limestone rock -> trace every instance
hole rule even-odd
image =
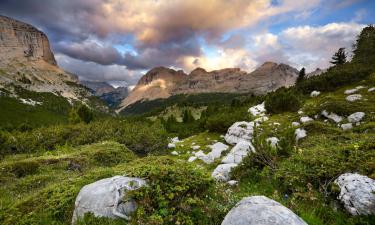
[[[351,123],[355,123],[359,122],[364,118],[365,114],[364,112],[356,112],[348,116],[348,121]]]
[[[295,131],[296,141],[297,141],[307,136],[307,134],[306,130],[305,130],[301,128],[297,128]]]
[[[230,178],[230,173],[232,169],[233,168],[239,165],[235,163],[230,163],[228,164],[221,164],[216,167],[211,176],[216,180],[219,181],[223,181],[225,182],[229,180]]]
[[[214,144],[209,146],[212,150],[212,151],[206,154],[202,151],[197,151],[199,152],[195,153],[195,157],[199,158],[200,159],[207,164],[211,164],[212,163],[217,159],[221,157],[222,152],[228,149],[230,147],[220,142],[218,142]]]
[[[92,213],[96,216],[99,217],[118,218],[129,219],[130,214],[136,210],[136,202],[133,200],[124,200],[127,191],[131,190],[135,190],[147,184],[145,181],[139,178],[133,178],[121,176],[115,176],[113,177],[100,180],[84,186],[80,191],[76,199],[72,220],[72,224],[76,223],[78,219],[83,217],[85,213]]]
[[[352,102],[359,100],[363,99],[362,98],[362,95],[358,94],[352,94],[354,95],[350,95],[346,97],[346,100]]]
[[[323,110],[321,114],[327,118],[332,120],[337,123],[340,123],[343,119],[342,117],[334,113],[330,113],[325,110]]]
[[[242,121],[240,122],[235,122],[228,130],[225,136],[225,141],[228,143],[233,145],[236,144],[241,141],[249,141],[251,140],[253,136],[255,123],[253,122],[248,122]]]
[[[344,131],[352,129],[353,127],[352,123],[345,123],[347,124],[342,124],[341,127]]]
[[[365,176],[355,173],[345,173],[338,177],[335,182],[341,189],[340,193],[338,197],[344,205],[345,209],[352,215],[370,215],[375,214],[375,180]]]
[[[317,91],[312,91],[310,95],[311,97],[315,97],[319,96],[321,92]]]
[[[222,163],[236,163],[238,164],[242,162],[243,158],[249,154],[251,152],[255,152],[255,149],[251,143],[252,142],[246,141],[241,141],[237,143],[226,156],[222,159]]]
[[[300,123],[298,122],[292,122],[292,126],[300,126]]]
[[[277,224],[282,225],[308,225],[300,217],[295,214],[289,209],[277,202],[264,196],[253,196],[244,198],[233,207],[225,217],[221,225],[273,225]]]
[[[302,117],[300,119],[301,123],[304,123],[302,124],[307,123],[313,121],[313,119],[307,116]]]
[[[280,140],[276,137],[271,137],[266,139],[267,143],[268,143],[273,147],[275,148],[277,145],[279,141]]]
[[[260,104],[249,108],[248,112],[249,112],[254,116],[264,116],[266,111],[265,106],[265,102],[264,102]]]
[[[227,182],[228,185],[233,186],[237,185],[238,183],[239,182],[235,180],[231,180]]]
[[[368,92],[372,92],[375,91],[375,87],[371,87],[373,88],[369,88],[368,91]]]

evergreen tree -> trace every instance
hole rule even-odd
[[[185,109],[183,115],[183,123],[186,123],[191,122],[195,120],[193,116],[192,115],[190,110]]]
[[[342,64],[346,63],[346,57],[347,57],[346,55],[345,48],[339,48],[339,49],[332,57],[332,61],[330,61],[331,64],[338,65],[344,65]]]
[[[356,41],[356,42],[353,47],[354,49],[353,53],[354,53],[353,59],[352,62],[360,63],[375,67],[375,28],[373,25],[369,25],[362,30]]]
[[[93,114],[91,110],[86,106],[82,104],[77,107],[72,108],[70,112],[69,113],[69,122],[72,123],[78,123],[82,122],[87,123],[91,122],[93,118]]]
[[[299,74],[296,82],[299,83],[303,80],[304,80],[306,74],[304,66],[299,72]]]

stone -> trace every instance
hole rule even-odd
[[[292,126],[300,126],[300,123],[298,122],[292,122]]]
[[[271,137],[266,139],[267,143],[269,143],[274,149],[276,147],[279,141],[280,140],[276,137]]]
[[[190,158],[189,156],[188,162],[192,162],[196,160],[198,158],[195,156],[191,156]]]
[[[300,109],[297,113],[300,115],[302,115],[304,112],[301,110]]]
[[[168,148],[175,148],[177,146],[173,143],[169,143],[168,146]]]
[[[344,131],[352,129],[353,127],[352,123],[344,123],[346,124],[341,124],[341,127]]]
[[[239,165],[235,163],[229,163],[227,164],[221,164],[216,167],[211,176],[216,180],[225,182],[229,180],[230,178],[230,173],[232,169],[233,168]]]
[[[358,94],[352,94],[354,95],[350,95],[346,97],[346,100],[350,102],[355,102],[353,101],[361,100],[362,99],[362,95]]]
[[[234,145],[241,141],[251,141],[253,137],[255,123],[253,122],[248,122],[242,121],[240,122],[235,122],[228,130],[225,136],[225,141],[230,144]]]
[[[359,122],[364,118],[365,114],[364,112],[356,112],[348,116],[348,118],[347,118],[350,123],[355,123]]]
[[[319,96],[321,92],[317,91],[312,91],[310,95],[311,97],[315,97]]]
[[[266,111],[265,106],[265,102],[263,102],[260,104],[249,108],[248,112],[249,112],[254,116],[264,116]]]
[[[222,152],[227,150],[230,147],[220,142],[218,142],[212,145],[208,145],[208,147],[212,149],[211,152],[210,152],[206,154],[202,151],[197,151],[199,152],[195,153],[195,156],[200,159],[207,164],[211,164],[212,163],[217,159],[221,157]]]
[[[259,123],[264,122],[269,120],[270,119],[266,116],[261,116],[257,118],[253,121]]]
[[[355,215],[371,215],[375,214],[375,180],[368,177],[355,173],[346,173],[341,175],[334,181],[340,188],[340,193],[338,199],[343,203],[345,208],[350,214]]]
[[[313,119],[307,116],[302,117],[300,119],[301,123],[305,123],[303,124],[313,121]]]
[[[128,220],[131,213],[135,211],[137,206],[136,202],[133,200],[125,200],[124,198],[127,192],[134,190],[146,185],[146,181],[142,179],[120,176],[115,176],[110,178],[106,178],[84,186],[80,191],[76,199],[72,220],[72,224],[76,224],[77,220],[83,217],[85,213],[93,213],[97,217],[120,218]]]
[[[306,130],[305,130],[301,128],[297,128],[295,131],[296,140],[297,142],[301,139],[307,136],[307,134]]]
[[[241,141],[237,143],[226,156],[222,159],[222,163],[241,163],[244,157],[246,156],[251,152],[255,152],[255,149],[251,143],[252,142],[246,141]]]
[[[340,123],[343,119],[344,118],[334,113],[330,113],[325,110],[323,110],[321,114],[327,118],[332,120],[336,123]]]
[[[233,186],[237,185],[238,183],[239,182],[235,180],[231,180],[227,182],[228,185]]]
[[[225,217],[221,225],[285,225],[307,225],[307,223],[289,209],[277,202],[264,196],[252,196],[250,197],[245,197],[232,208]]]
[[[200,149],[200,146],[199,145],[194,145],[190,147],[194,150],[196,150]]]
[[[375,87],[371,87],[373,88],[369,88],[368,91],[368,92],[372,92],[375,91]]]
[[[172,155],[176,155],[176,156],[180,154],[176,151],[171,152]]]
[[[353,88],[355,89],[350,89],[345,91],[344,93],[348,95],[356,93],[358,90],[359,89]]]

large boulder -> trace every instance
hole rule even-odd
[[[350,123],[357,123],[359,122],[364,118],[365,114],[364,112],[356,112],[348,116],[348,118],[347,118]]]
[[[243,121],[239,122],[235,122],[228,130],[226,135],[225,136],[225,141],[230,144],[234,145],[241,141],[250,141],[253,137],[255,123],[253,122],[248,122]]]
[[[264,196],[253,196],[244,198],[239,202],[229,212],[225,217],[221,225],[285,225],[308,225],[304,221],[290,210],[279,203],[275,201]]]
[[[375,180],[365,176],[355,173],[346,173],[339,176],[334,182],[340,187],[340,193],[338,197],[344,205],[345,209],[352,215],[368,215],[375,214]]]
[[[136,202],[133,200],[123,200],[128,190],[135,190],[147,184],[143,179],[120,176],[114,176],[114,177],[103,179],[84,186],[80,191],[75,202],[75,208],[72,219],[72,224],[76,224],[77,220],[83,217],[85,213],[92,213],[96,216],[99,217],[118,218],[129,219],[129,215],[136,210]]]

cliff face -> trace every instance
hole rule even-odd
[[[120,110],[140,100],[151,100],[159,98],[166,98],[172,95],[179,94],[208,93],[218,92],[227,93],[242,93],[251,92],[255,94],[262,94],[273,91],[282,86],[290,86],[294,84],[298,75],[298,71],[294,68],[284,64],[279,64],[271,62],[266,62],[254,71],[250,73],[243,71],[238,68],[230,68],[208,72],[200,67],[194,70],[188,75],[184,74],[183,72],[165,68],[155,68],[151,70],[139,80],[137,85],[127,98],[122,101]]]
[[[71,99],[79,100],[90,93],[87,90],[77,85],[78,80],[76,76],[63,70],[58,67],[53,54],[50,48],[50,44],[46,35],[31,25],[4,16],[0,16],[0,88],[13,92],[14,86],[20,86],[25,89],[37,92],[50,92]]]
[[[1,54],[0,56],[1,60],[10,60],[15,58],[19,59],[24,58],[30,60],[35,60],[42,59],[47,62],[53,65],[57,65],[53,54],[50,49],[49,41],[46,35],[32,26],[4,16],[0,16],[0,50]]]

